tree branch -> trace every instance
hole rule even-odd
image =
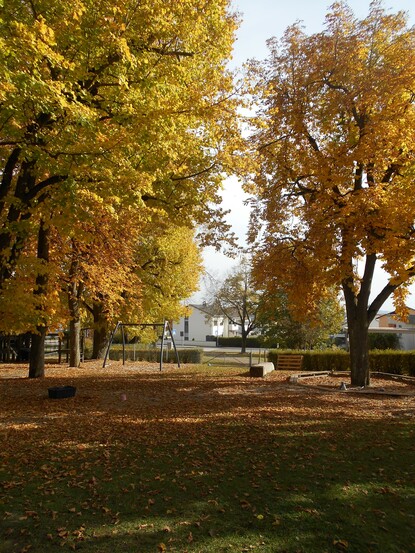
[[[2,180],[0,186],[0,199],[5,198],[10,189],[12,181],[14,171],[19,159],[22,150],[20,147],[16,147],[12,152],[9,157],[6,163],[3,173]]]
[[[208,167],[198,172],[188,175],[180,177],[173,177],[175,176],[170,177],[172,181],[176,181],[174,182],[190,179],[190,178],[194,178],[210,171],[215,167],[216,163],[214,162]]]
[[[24,200],[27,204],[34,198],[43,190],[54,185],[65,181],[68,177],[68,175],[56,175],[49,178],[39,183],[28,191],[24,196]]]

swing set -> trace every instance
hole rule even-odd
[[[105,368],[108,359],[111,346],[115,335],[119,329],[121,329],[123,361],[123,365],[125,365],[126,355],[126,350],[125,327],[137,327],[141,328],[152,327],[154,330],[158,327],[162,327],[163,330],[161,338],[160,355],[160,361],[159,366],[161,372],[163,365],[163,358],[165,339],[166,334],[168,333],[174,348],[178,367],[180,368],[180,361],[173,334],[171,327],[168,321],[164,321],[163,323],[126,323],[118,322],[111,333],[103,364],[103,368]]]

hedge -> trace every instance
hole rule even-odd
[[[268,353],[268,360],[272,362],[276,365],[278,355],[282,354],[287,355],[291,354],[296,355],[301,354],[303,357],[302,371],[324,371],[331,370],[342,371],[349,370],[349,357],[348,353],[342,350],[270,350]]]
[[[251,348],[277,347],[277,343],[273,344],[269,344],[264,337],[260,336],[255,336],[249,337],[248,335],[246,342],[246,347]],[[228,337],[224,337],[218,336],[218,346],[225,347],[242,347],[242,340],[241,336]]]
[[[415,376],[415,351],[378,350],[370,352],[369,356],[370,368],[371,371],[385,372],[391,374]]]
[[[342,350],[289,350],[275,349],[268,352],[268,360],[276,364],[278,354],[303,354],[303,371],[326,371],[330,370],[341,371],[350,371],[349,353]],[[383,372],[391,374],[415,376],[415,351],[383,350],[372,350],[369,354],[370,371],[375,372]],[[160,362],[160,349],[153,349],[133,351],[126,349],[126,359],[139,361]],[[178,349],[180,363],[201,364],[204,350],[195,348]],[[122,350],[110,350],[110,360],[122,360]],[[176,363],[176,359],[174,349],[170,349],[166,363]]]
[[[276,365],[278,354],[299,354],[303,355],[302,371],[325,371],[329,370],[342,371],[346,371],[350,370],[350,362],[349,353],[341,350],[270,350],[268,354],[268,360],[272,362]],[[415,351],[383,350],[372,350],[369,354],[369,361],[370,371],[375,372],[383,372],[391,374],[415,376]]]
[[[160,360],[160,349],[141,349],[134,351],[136,352],[126,349],[125,356],[126,360],[145,361],[158,363]],[[180,363],[187,364],[187,363],[196,364],[200,364],[202,361],[203,349],[187,348],[184,349],[178,349]],[[170,363],[176,363],[176,355],[174,349],[168,350],[167,361],[166,358],[166,352],[164,353],[163,362]],[[123,356],[122,350],[110,350],[109,358],[112,360],[121,360]]]

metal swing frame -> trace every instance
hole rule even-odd
[[[103,368],[105,368],[108,359],[111,346],[115,335],[119,328],[121,328],[123,350],[123,365],[125,365],[126,358],[125,351],[125,327],[139,327],[143,328],[148,327],[153,327],[154,330],[157,327],[163,327],[163,332],[161,337],[160,356],[160,371],[162,371],[163,365],[163,361],[164,345],[166,332],[169,333],[175,352],[178,368],[180,368],[180,363],[178,351],[174,339],[173,333],[170,325],[168,321],[165,321],[161,323],[123,323],[119,321],[111,333],[103,363]]]

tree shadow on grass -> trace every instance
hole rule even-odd
[[[413,551],[415,494],[412,468],[415,464],[413,420],[389,416],[390,410],[407,406],[409,401],[366,398],[292,390],[281,383],[259,382],[235,376],[209,379],[185,373],[163,375],[83,376],[1,382],[4,401],[2,412],[2,482],[1,553],[20,551],[47,552],[62,546],[91,552],[122,551],[199,551],[206,552],[255,550],[266,552],[372,551],[381,553]],[[77,386],[77,396],[64,400],[48,400],[47,386],[70,383]]]

